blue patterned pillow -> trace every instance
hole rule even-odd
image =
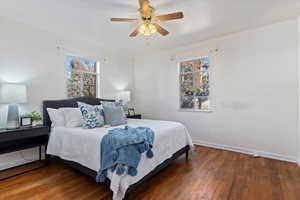
[[[78,106],[81,112],[82,118],[83,116],[83,127],[87,129],[90,129],[103,126],[104,124],[104,120],[102,106],[94,106],[79,102],[78,101]]]

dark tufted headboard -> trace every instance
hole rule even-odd
[[[100,105],[101,103],[101,101],[113,102],[116,100],[98,99],[100,98],[90,97],[77,97],[79,98],[74,98],[58,100],[47,100],[43,101],[43,123],[44,125],[49,127],[49,131],[50,131],[51,125],[51,121],[48,114],[47,109],[48,108],[52,108],[56,109],[64,107],[78,107],[77,101],[92,105]]]

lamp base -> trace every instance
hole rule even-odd
[[[18,129],[20,127],[19,120],[19,108],[17,104],[10,104],[8,108],[7,125],[6,129]]]

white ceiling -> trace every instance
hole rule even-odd
[[[164,38],[157,34],[149,42],[142,37],[132,38],[128,36],[136,26],[134,23],[114,23],[110,22],[110,17],[138,17],[137,7],[138,5],[138,0],[21,0],[1,0],[0,12],[0,16],[6,17],[56,34],[63,38],[70,38],[76,40],[80,40],[109,48],[129,49],[133,50],[140,47],[157,48],[168,48],[203,40],[208,39],[230,33],[247,29],[295,17],[300,13],[300,0],[150,0],[151,4],[156,8],[156,14],[164,14],[176,11],[184,11],[185,18],[182,20],[160,23],[172,34]]]

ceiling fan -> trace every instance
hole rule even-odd
[[[170,33],[156,22],[161,22],[179,19],[181,19],[184,17],[183,12],[177,12],[169,14],[157,16],[154,15],[155,10],[150,4],[149,0],[139,0],[139,4],[140,8],[139,10],[141,17],[141,19],[124,18],[111,18],[111,21],[116,22],[132,22],[141,23],[130,35],[130,37],[135,37],[139,34],[142,34],[146,36],[149,36],[157,32],[161,34],[162,36],[166,36]]]

